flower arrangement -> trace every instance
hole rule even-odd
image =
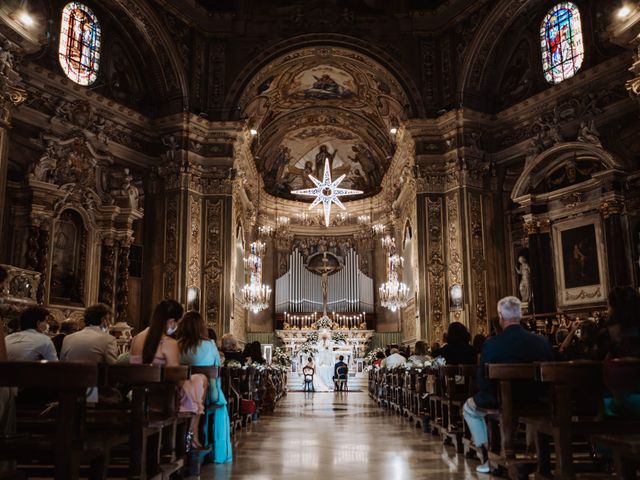
[[[291,359],[289,355],[285,349],[281,347],[276,347],[273,352],[272,359],[272,364],[276,366],[291,367]]]
[[[316,326],[318,330],[325,329],[331,329],[333,324],[332,320],[327,316],[323,316],[316,322]]]
[[[384,348],[376,348],[372,350],[365,356],[365,364],[368,365],[372,365],[373,363],[376,359],[377,354],[380,352],[384,353]]]
[[[239,361],[231,359],[232,360],[226,360],[225,362],[225,366],[229,368],[241,368],[242,365],[241,364]]]
[[[316,345],[317,339],[317,337],[315,341],[310,341],[309,337],[301,346],[299,352],[302,354],[306,356],[312,356],[316,354],[317,353],[317,349]]]
[[[317,332],[311,332],[307,335],[306,340],[306,342],[310,343],[314,343],[314,344],[318,342],[319,337]]]
[[[346,336],[345,336],[343,332],[339,331],[332,331],[331,338],[334,343],[339,343],[346,344],[347,342]]]

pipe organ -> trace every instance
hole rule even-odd
[[[322,276],[307,270],[302,254],[296,249],[291,254],[289,260],[289,270],[276,280],[275,304],[277,313],[291,312],[323,312],[323,302]],[[327,312],[359,312],[374,313],[374,298],[373,279],[361,272],[359,268],[359,255],[351,248],[344,258],[342,268],[336,273],[328,277],[327,296]]]

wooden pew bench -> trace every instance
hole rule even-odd
[[[606,434],[602,435],[595,435],[591,438],[594,442],[603,445],[611,450],[616,473],[616,478],[620,480],[635,480],[637,477],[637,473],[640,466],[640,434]]]
[[[86,389],[98,386],[98,369],[96,365],[77,363],[67,364],[40,362],[0,362],[0,387],[7,387],[48,389],[54,393],[58,404],[46,414],[35,416],[32,406],[23,409],[19,402],[16,406],[17,426],[17,434],[0,439],[0,459],[17,461],[21,465],[37,471],[39,475],[60,480],[73,480],[79,478],[81,464],[90,464],[89,478],[106,478],[105,468],[108,462],[108,453],[115,444],[127,440],[121,436],[105,433],[99,435],[93,434],[86,428]]]
[[[523,417],[532,418],[542,415],[547,407],[543,402],[544,391],[536,382],[538,364],[529,363],[527,364],[492,364],[486,365],[487,370],[486,374],[487,378],[498,382],[498,409],[487,411],[487,419],[489,435],[489,458],[490,464],[506,470],[511,478],[526,478],[528,474],[534,471],[536,463],[532,457],[533,449],[533,435],[529,439],[531,445],[527,444],[527,437],[523,427]],[[516,395],[523,392],[533,392],[534,398],[527,399]]]
[[[602,364],[598,362],[550,362],[538,364],[539,381],[549,385],[551,390],[545,414],[541,416],[524,418],[524,422],[535,432],[538,463],[536,478],[542,479],[553,478],[557,479],[574,478],[575,474],[581,472],[601,472],[601,466],[593,462],[590,440],[593,436],[599,434],[620,434],[640,432],[640,421],[622,418],[604,418],[603,404],[604,390]],[[552,444],[554,454],[552,458]]]

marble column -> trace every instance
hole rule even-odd
[[[600,211],[603,221],[603,227],[607,254],[609,278],[609,289],[618,286],[627,285],[631,284],[631,280],[629,268],[629,256],[623,241],[625,237],[621,215],[624,209],[624,202],[617,199],[612,199],[604,202],[600,207]]]

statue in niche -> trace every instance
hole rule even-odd
[[[522,302],[529,302],[531,293],[531,270],[529,266],[525,257],[521,255],[518,259],[519,266],[516,266],[516,271],[518,275],[520,275],[519,291]]]
[[[50,297],[53,302],[67,304],[83,304],[83,285],[82,276],[84,272],[82,266],[82,258],[85,253],[86,243],[84,227],[81,219],[78,214],[67,209],[61,214],[60,219],[56,224],[53,240]]]

